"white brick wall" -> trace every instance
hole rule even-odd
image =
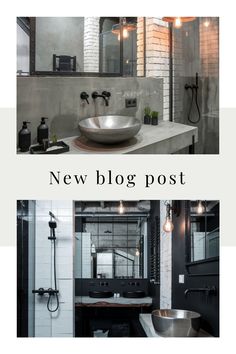
[[[159,18],[151,17],[147,17],[146,20],[146,77],[157,77],[163,79],[163,119],[168,121],[169,117],[169,32],[168,23],[164,22]],[[137,34],[138,38],[137,49],[137,68],[138,76],[143,75],[143,34],[142,30],[143,26],[143,22],[142,18],[138,18],[138,23]]]
[[[165,221],[166,213],[166,206],[164,205],[164,201],[160,201],[160,236],[161,234],[160,243],[160,308],[164,309],[171,308],[172,281],[172,260],[171,256],[172,248],[172,233],[165,233],[163,230],[163,225]]]
[[[144,30],[143,28],[144,24],[143,17],[138,17],[137,20],[137,76],[144,76]]]
[[[54,287],[53,264],[53,243],[47,239],[50,233],[48,223],[50,210],[58,218],[56,232],[56,244],[57,278],[59,293],[59,299],[60,307],[58,311],[54,313],[50,313],[47,309],[47,295],[41,297],[35,294],[35,337],[72,337],[74,324],[73,305],[73,214],[72,201],[56,201],[36,201],[35,244],[35,288],[43,287],[45,288]]]
[[[182,121],[183,109],[183,105],[182,94],[183,90],[182,86],[183,84],[182,80],[182,76],[184,76],[185,66],[183,60],[183,47],[182,36],[179,35],[179,30],[174,30],[173,39],[173,104],[174,118],[177,122]]]
[[[87,72],[99,72],[99,17],[85,17],[84,20],[84,71]]]
[[[75,235],[75,261],[74,274],[75,278],[90,278],[92,277],[92,273],[91,252],[91,233],[89,232],[77,232]]]

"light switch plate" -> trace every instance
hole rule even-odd
[[[179,283],[184,283],[184,274],[179,274]]]
[[[133,97],[134,98],[129,98],[125,99],[125,106],[126,108],[137,107],[137,98]]]

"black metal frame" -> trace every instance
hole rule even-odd
[[[35,54],[36,52],[36,17],[30,17],[30,76],[67,76],[72,77],[70,76],[77,77],[123,77],[124,73],[123,72],[123,24],[121,16],[120,18],[120,73],[111,73],[89,72],[65,72],[43,71],[37,71],[36,68]],[[144,35],[143,33],[144,39],[144,75],[138,77],[145,77],[146,73],[146,62],[145,58],[146,46],[146,23],[145,18],[143,23],[144,29]],[[100,63],[99,68],[100,70]]]
[[[192,135],[192,143],[193,144],[189,145],[189,154],[195,154],[195,137],[196,136]]]
[[[149,266],[149,279],[153,281],[155,285],[156,284],[160,284],[160,218],[159,216],[155,216],[154,220],[148,219],[151,223],[150,228],[150,243]]]
[[[111,218],[110,222],[112,227],[112,232],[108,234],[112,236],[112,246],[107,247],[98,246],[97,249],[101,251],[105,249],[111,249],[114,257],[115,254],[130,260],[133,261],[133,260],[119,254],[115,252],[114,245],[114,236],[119,236],[114,231],[114,224],[118,221],[119,223],[119,217],[117,214],[111,213],[111,216],[107,216],[110,214],[109,213],[104,213],[106,217]],[[86,220],[86,217],[90,217],[91,216],[86,214],[84,217],[79,216],[83,220],[81,221],[82,225],[82,229],[83,227],[83,223],[97,223],[97,230],[96,235],[98,239],[98,243],[99,245],[99,237],[101,236],[105,236],[104,234],[100,234],[100,224],[107,223],[109,222],[106,220],[101,221],[99,217],[103,217],[101,212],[98,217],[95,218],[99,219],[97,221],[91,220],[92,221]],[[120,216],[125,219],[126,219],[127,228],[126,232],[127,233],[122,236],[126,236],[127,246],[128,247],[124,247],[125,250],[132,249],[134,249],[134,247],[129,247],[128,245],[128,241],[129,229],[128,231],[129,219],[130,217],[134,216],[141,219],[144,216],[139,214],[141,213],[137,213],[132,215],[125,215],[127,214]],[[141,275],[140,279],[145,279],[144,276],[144,265],[142,259],[141,260],[142,264],[142,268],[141,270],[139,266],[139,271],[142,270],[140,273]],[[113,279],[115,275],[114,268],[113,271],[113,278],[106,278],[109,279]],[[143,236],[140,230],[140,235],[142,239]],[[127,263],[127,273],[128,271],[129,266]],[[90,213],[92,214],[90,215],[94,217],[94,213]],[[123,278],[125,279],[129,279],[128,276],[127,278]],[[98,278],[94,278],[92,279],[96,279]],[[114,279],[118,279],[120,278],[116,278]],[[75,216],[76,218],[76,213]],[[141,252],[141,247],[140,250]],[[136,278],[131,278],[134,279]]]
[[[28,223],[27,219],[23,217],[28,215],[29,206],[28,205],[28,201],[23,201],[17,200],[17,213],[20,213],[17,216],[17,337],[28,337],[28,307],[29,309],[28,298],[29,287],[28,284],[28,275],[29,257],[28,253],[29,247]]]
[[[190,200],[186,201],[185,202],[185,265],[187,272],[188,276],[211,276],[219,275],[219,273],[208,273],[204,272],[200,273],[191,273],[189,269],[190,267],[199,265],[206,264],[213,262],[219,262],[219,256],[215,257],[211,257],[209,258],[196,261],[191,261],[191,229],[190,216],[191,218],[190,211]]]
[[[29,37],[30,34],[30,27],[28,23],[28,18],[24,17],[17,17],[17,23],[24,31]]]

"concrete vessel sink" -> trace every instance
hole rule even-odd
[[[200,321],[201,315],[196,312],[184,310],[168,309],[160,309],[152,311],[152,320],[155,331],[161,336],[166,337],[194,337],[198,336],[198,333],[200,329]]]
[[[140,121],[134,117],[127,116],[111,115],[101,116],[88,118],[84,119],[79,122],[79,128],[82,134],[86,136],[89,139],[93,141],[105,144],[113,144],[121,142],[127,140],[131,138],[137,134],[141,127],[141,121]]]

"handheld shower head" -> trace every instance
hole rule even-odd
[[[49,225],[50,229],[55,229],[57,227],[57,223],[54,221],[49,221]]]
[[[56,240],[55,230],[57,226],[57,223],[56,222],[51,220],[48,224],[49,224],[50,232],[50,236],[47,238],[50,240]]]

